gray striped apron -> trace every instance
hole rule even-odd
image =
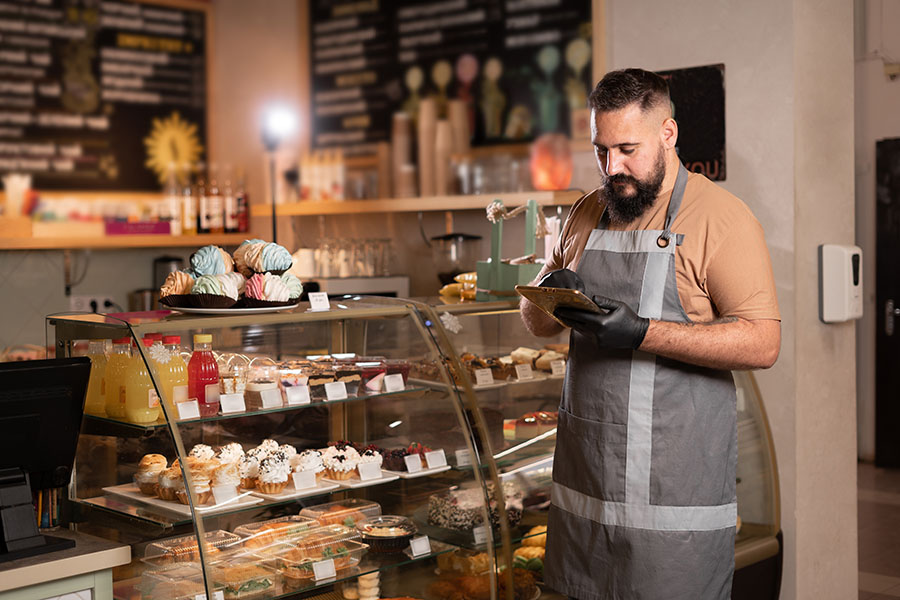
[[[593,336],[571,331],[568,367],[560,406],[545,566],[545,580],[551,588],[580,600],[618,599],[717,600],[730,598],[734,559],[734,538],[736,518],[736,395],[731,371],[707,369],[639,351],[599,348]],[[599,294],[625,302],[641,316],[675,322],[691,322],[680,303],[676,282],[674,256],[683,238],[669,229],[680,207],[688,173],[681,165],[666,214],[665,230],[607,231],[605,214],[591,234],[576,272],[584,281],[587,295]]]

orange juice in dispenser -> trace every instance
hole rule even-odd
[[[124,379],[126,417],[129,422],[140,424],[151,423],[157,421],[159,414],[159,398],[149,374],[148,369],[140,352],[136,349],[128,364]],[[153,338],[144,338],[142,342],[145,352],[149,351],[154,342]]]
[[[125,419],[125,400],[124,377],[131,357],[130,336],[113,340],[113,347],[108,359],[105,374],[105,383],[106,415],[113,418]]]
[[[105,340],[90,340],[88,354],[91,361],[91,368],[88,389],[86,394],[84,410],[87,414],[98,416],[106,416],[105,379],[105,372],[107,364],[107,357],[105,351]]]

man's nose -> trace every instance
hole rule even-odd
[[[606,171],[608,176],[616,175],[623,172],[623,158],[621,154],[616,152],[611,151],[607,154],[606,163]]]

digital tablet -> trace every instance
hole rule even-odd
[[[515,285],[515,291],[527,299],[560,324],[567,326],[554,316],[553,312],[557,307],[566,306],[596,313],[603,312],[591,299],[582,292],[577,290],[566,288]]]

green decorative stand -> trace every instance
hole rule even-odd
[[[476,300],[481,301],[508,299],[517,297],[514,287],[518,285],[526,285],[534,279],[543,267],[539,264],[520,264],[514,265],[501,262],[502,246],[503,219],[498,219],[492,225],[490,261],[478,261],[476,268],[477,276],[477,287]],[[535,251],[535,239],[538,205],[534,199],[527,201],[525,219],[525,244],[524,255],[533,255]],[[503,205],[502,200],[494,200],[493,204],[498,204],[502,209]]]

